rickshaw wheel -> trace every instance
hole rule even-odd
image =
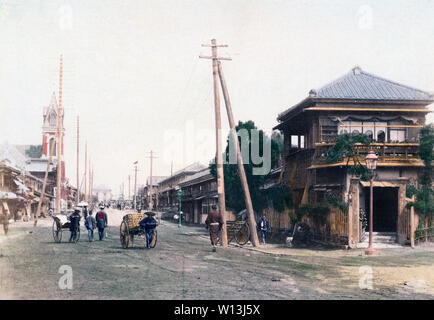
[[[52,230],[54,240],[56,243],[60,243],[62,238],[62,228],[60,224],[60,223],[55,220],[53,221]]]
[[[154,230],[154,232],[150,245],[151,248],[154,248],[156,246],[157,240],[157,230]]]
[[[124,249],[128,248],[129,244],[130,237],[128,227],[124,220],[122,222],[120,228],[120,238],[121,244]]]
[[[248,223],[244,224],[236,234],[235,236],[236,242],[240,245],[244,245],[249,241],[250,235],[250,229]]]

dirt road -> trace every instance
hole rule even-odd
[[[220,248],[212,254],[206,230],[202,227],[183,226],[179,229],[176,224],[163,221],[158,228],[158,242],[155,249],[145,249],[142,241],[136,241],[134,247],[126,250],[121,248],[119,237],[119,225],[124,212],[108,210],[109,221],[108,236],[104,241],[87,242],[87,233],[82,229],[81,240],[75,244],[66,242],[69,232],[65,233],[62,243],[53,243],[49,219],[41,219],[35,229],[32,222],[11,224],[10,234],[6,237],[0,234],[0,298],[33,299],[414,299],[434,299],[434,281],[433,276],[434,248],[426,248],[389,250],[376,257],[365,257],[360,251],[291,249],[289,255],[279,256],[233,247],[225,249]],[[62,289],[59,282],[64,273],[58,273],[63,265],[72,271],[73,288]],[[369,281],[372,274],[372,287]]]

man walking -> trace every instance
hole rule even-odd
[[[79,223],[81,218],[80,213],[80,208],[76,207],[74,210],[74,211],[70,216],[69,218],[70,222],[70,233],[71,233],[70,237],[69,242],[76,242],[78,241],[77,234],[78,229],[79,231],[80,225]]]
[[[217,212],[217,207],[216,205],[212,205],[211,210],[209,213],[205,222],[210,233],[210,237],[211,243],[213,247],[212,251],[216,253],[216,248],[218,240],[219,233],[221,230],[223,224],[223,220],[218,211]]]
[[[98,208],[100,208],[96,215],[96,222],[98,230],[99,238],[100,241],[103,240],[104,234],[104,230],[108,223],[107,215],[104,210],[104,206],[102,205]]]
[[[89,214],[85,220],[85,226],[88,231],[88,234],[89,242],[92,242],[93,240],[94,229],[96,228],[96,221],[94,217],[93,217],[91,213],[89,213]]]
[[[152,212],[146,212],[147,216],[142,220],[141,220],[139,224],[145,231],[146,240],[146,244],[147,248],[151,248],[151,242],[154,236],[155,229],[157,225],[157,222],[154,217],[156,213]]]
[[[258,226],[258,228],[261,233],[261,237],[263,244],[265,244],[266,234],[266,233],[271,231],[271,228],[269,222],[263,214],[259,221]]]

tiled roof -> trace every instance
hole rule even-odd
[[[152,178],[152,182],[153,186],[157,186],[160,182],[167,178],[167,176],[153,176]],[[148,177],[146,181],[146,185],[150,185],[150,177]]]
[[[48,159],[44,159],[40,158],[42,159],[31,159],[27,162],[26,169],[29,172],[45,172],[47,167]],[[50,163],[49,172],[55,171],[53,170],[57,167],[56,166],[53,161],[51,165]]]
[[[206,176],[211,174],[210,173],[209,167],[198,172],[193,175],[187,177],[180,185],[186,185],[193,181]]]
[[[311,90],[309,97],[316,98],[345,99],[357,99],[380,100],[393,100],[434,101],[434,95],[430,93],[407,86],[382,78],[364,71],[360,67],[356,67],[342,77],[316,90]]]

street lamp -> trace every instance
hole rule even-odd
[[[181,228],[182,224],[181,225],[182,217],[181,204],[182,192],[181,188],[179,188],[178,193],[179,199],[178,203],[179,211],[178,224],[178,228]]]
[[[368,154],[365,159],[367,167],[370,171],[370,215],[369,220],[370,218],[369,231],[369,245],[365,252],[366,255],[372,255],[377,254],[377,252],[373,247],[372,238],[373,240],[373,188],[374,172],[376,168],[378,159],[378,157],[373,150],[370,150]]]

